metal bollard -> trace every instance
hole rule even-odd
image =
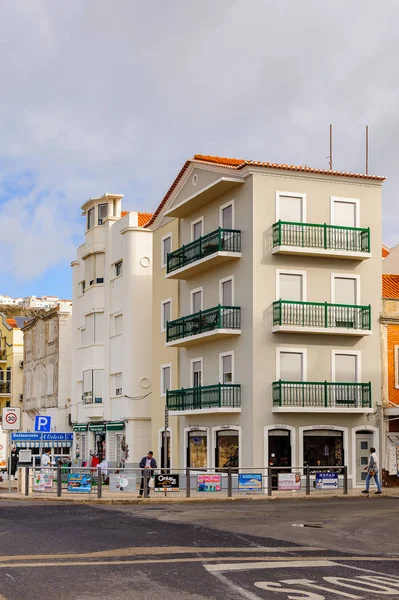
[[[61,497],[62,491],[62,472],[61,467],[59,464],[57,467],[57,497]]]
[[[272,496],[272,468],[270,465],[268,468],[268,475],[267,490],[267,494],[268,496]]]
[[[99,466],[97,470],[98,475],[97,490],[97,498],[101,499],[102,497],[102,474],[101,469]]]
[[[228,469],[228,497],[232,497],[232,471],[230,466]]]
[[[148,498],[148,488],[149,478],[148,469],[145,469],[144,472],[144,485],[143,496],[144,498]]]
[[[310,469],[308,464],[306,467],[306,495],[310,495]]]
[[[26,466],[25,469],[25,496],[29,496],[29,466]]]
[[[343,494],[347,495],[348,493],[348,471],[347,466],[344,466],[344,471],[343,490]]]
[[[186,497],[189,498],[191,494],[191,484],[190,469],[188,466],[186,469]]]

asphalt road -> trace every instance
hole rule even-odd
[[[310,599],[365,598],[379,600],[399,597],[399,498],[362,498],[260,501],[242,501],[229,503],[108,506],[44,503],[0,502],[0,600],[33,600],[154,599],[169,600],[232,599]]]

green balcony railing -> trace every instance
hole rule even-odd
[[[235,330],[241,328],[241,309],[237,307],[220,306],[219,306],[202,311],[171,321],[167,323],[166,342],[170,342],[192,336],[212,331],[216,329],[231,329]]]
[[[11,393],[11,381],[0,381],[0,394],[3,395],[10,395]]]
[[[295,407],[356,408],[372,408],[371,389],[371,383],[331,383],[326,381],[322,382],[304,382],[280,381],[273,382],[273,406],[288,407]]]
[[[190,388],[184,388],[177,390],[167,390],[167,406],[169,410],[174,411],[192,410],[218,408],[241,408],[241,386],[238,384],[220,384]]]
[[[219,228],[219,229],[197,239],[168,254],[167,261],[167,274],[173,272],[219,251],[230,252],[241,252],[241,231],[237,230]]]
[[[370,228],[363,228],[345,227],[323,224],[314,224],[279,221],[273,225],[273,247],[285,246],[355,252],[359,252],[370,253]]]
[[[371,329],[371,306],[346,305],[340,304],[287,301],[280,300],[273,303],[273,325],[305,327],[312,327],[355,330],[362,330],[367,331]]]

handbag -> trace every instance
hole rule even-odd
[[[151,489],[155,488],[154,487],[154,477],[152,477],[149,479],[148,486]]]
[[[371,477],[375,476],[376,472],[373,468],[370,468],[368,472]]]

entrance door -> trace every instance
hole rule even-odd
[[[368,472],[363,469],[368,465],[369,459],[369,450],[373,443],[373,434],[367,431],[360,431],[356,433],[356,484],[364,484]]]
[[[291,467],[291,443],[290,436],[291,432],[288,430],[281,430],[278,429],[274,430],[269,430],[268,437],[268,465],[272,467]],[[287,473],[290,471],[282,468],[281,470],[272,470],[272,487],[277,490],[278,478],[278,472]]]

